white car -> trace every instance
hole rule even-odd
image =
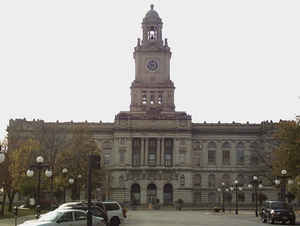
[[[109,225],[112,226],[119,226],[119,224],[123,223],[126,214],[123,210],[123,209],[119,203],[115,201],[103,201],[102,203],[105,207],[108,218]]]
[[[49,212],[49,213],[41,215],[40,219],[26,221],[23,223],[18,225],[21,226],[86,226],[87,224],[87,216],[86,211],[73,209],[64,209],[58,210],[57,208],[57,210]],[[98,217],[92,216],[93,226],[104,226],[106,225],[104,219],[100,217]]]

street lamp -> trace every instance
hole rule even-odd
[[[79,184],[78,182],[79,186],[78,187],[78,200],[80,200],[80,190],[81,186],[80,182],[82,178],[82,175],[80,174],[77,176]]]
[[[68,181],[71,186],[74,182],[74,179],[73,178],[69,178]],[[73,197],[71,193],[71,198],[73,201]],[[72,188],[71,191],[72,193]]]
[[[235,180],[234,182],[234,186],[236,187],[234,187],[236,199],[236,204],[235,213],[237,216],[238,212],[238,191],[242,191],[243,188],[240,186],[238,186],[238,180]]]
[[[222,190],[221,188],[217,188],[218,193],[219,195],[218,194],[219,200],[219,206],[221,206],[221,194],[219,194],[223,191]]]
[[[224,214],[225,210],[224,195],[225,189],[225,183],[223,182],[221,183],[222,187],[221,190],[222,188],[222,211]]]
[[[286,196],[286,181],[289,176],[287,176],[287,170],[283,169],[282,171],[281,169],[281,176],[276,176],[279,178],[275,179],[275,184],[279,186],[280,185],[281,185],[280,198],[281,201],[285,201]],[[294,181],[290,179],[289,179],[288,179],[287,183],[290,185],[294,183]]]
[[[254,188],[255,200],[255,214],[257,218],[258,216],[258,196],[257,192],[258,188],[261,183],[262,182],[258,181],[258,177],[257,176],[253,176],[253,179],[248,186],[249,190],[250,189]]]
[[[63,183],[64,197],[64,204],[66,201],[66,191],[65,180]],[[62,172],[64,179],[67,173],[68,173],[68,169],[67,168],[63,168],[62,171]]]
[[[45,172],[45,174],[47,177],[51,177],[52,175],[52,171],[48,169],[49,167],[49,165],[48,164],[44,164],[44,159],[42,156],[38,156],[36,159],[36,164],[31,165],[30,169],[27,170],[26,174],[28,177],[32,177],[34,174],[33,168],[37,169],[38,171],[38,179],[37,192],[36,213],[36,217],[39,218],[40,212],[40,193],[41,175],[41,171],[43,168],[47,168]]]

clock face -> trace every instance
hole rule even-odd
[[[150,60],[148,61],[146,66],[148,70],[152,72],[157,71],[157,70],[159,66],[157,61],[155,60]]]

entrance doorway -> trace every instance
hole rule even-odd
[[[173,186],[170,184],[165,184],[164,188],[163,189],[163,199],[165,200],[163,200],[165,205],[168,205],[173,204]]]
[[[131,200],[132,204],[136,205],[140,204],[141,195],[140,194],[140,185],[138,184],[132,184],[131,189]]]
[[[147,188],[147,203],[155,203],[157,195],[157,188],[155,184],[152,183],[148,185]]]

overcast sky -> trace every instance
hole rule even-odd
[[[38,0],[1,0],[0,5],[0,76],[1,80],[0,139],[4,138],[9,119],[24,118],[28,120],[41,119],[48,121],[68,121],[113,122],[115,115],[120,111],[129,110],[130,100],[130,86],[135,77],[133,53],[137,38],[142,36],[141,23],[152,2],[163,21],[163,37],[167,39],[172,52],[171,67],[171,78],[176,85],[175,96],[176,111],[185,111],[192,116],[193,122],[244,122],[259,123],[265,120],[279,121],[281,119],[293,120],[300,112],[300,28],[300,1],[254,0],[219,1],[209,0],[205,1],[143,0],[118,1]]]

